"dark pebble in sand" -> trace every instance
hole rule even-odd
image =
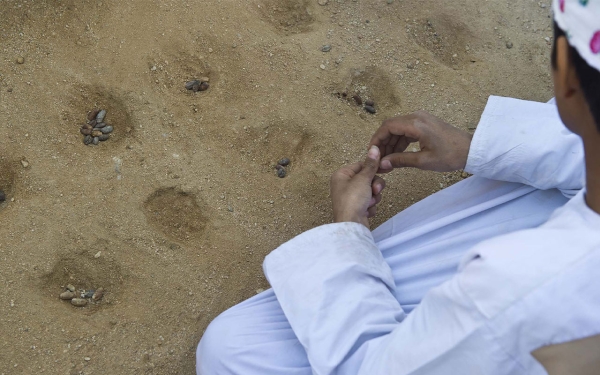
[[[6,196],[4,192],[1,189],[0,192],[0,202],[4,202],[6,200]]]
[[[97,110],[90,111],[88,114],[87,119],[90,121],[92,121],[96,119],[96,117],[100,111],[101,110],[95,109]]]
[[[108,134],[104,134],[98,137],[99,141],[105,141],[109,139],[110,135]]]
[[[200,81],[196,80],[192,80],[194,81],[189,81],[185,83],[185,87],[187,90],[191,90],[193,89],[195,85],[200,85]]]
[[[208,82],[202,82],[199,86],[199,91],[204,91],[208,90],[208,89],[210,86]]]
[[[282,166],[286,166],[290,164],[290,159],[288,158],[284,158],[282,159],[277,163]]]
[[[359,95],[355,95],[351,98],[353,98],[356,103],[356,104],[360,106],[363,103],[361,97]]]
[[[107,111],[105,110],[100,110],[97,115],[96,118],[96,123],[103,122],[103,121],[107,113]]]
[[[81,298],[92,298],[93,294],[94,296],[95,290],[89,290],[82,293]]]
[[[376,113],[376,109],[374,107],[370,106],[365,106],[364,109],[369,113],[374,114]]]
[[[276,173],[279,178],[283,178],[286,177],[286,173],[285,168],[281,167],[283,168],[278,169]]]
[[[90,129],[82,128],[80,130],[81,134],[86,135],[90,135],[92,131]]]
[[[370,99],[365,101],[365,105],[368,106],[374,107],[375,105],[374,101]]]
[[[94,137],[92,142],[95,146],[96,145],[99,143],[99,137]]]
[[[95,124],[94,128],[98,129],[103,128],[107,125],[106,123],[102,122]]]
[[[83,143],[86,145],[90,145],[88,144],[92,143],[93,139],[91,136],[92,135],[86,135],[84,138]]]
[[[108,134],[112,132],[113,131],[113,127],[109,125],[110,126],[106,126],[102,128],[100,128],[100,132],[104,134]]]

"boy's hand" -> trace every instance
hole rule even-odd
[[[386,173],[391,171],[395,168],[410,167],[441,172],[446,172],[464,169],[466,165],[472,138],[471,134],[459,129],[424,111],[420,111],[409,115],[386,120],[373,136],[369,146],[375,145],[381,149],[382,157],[378,173]],[[409,145],[414,142],[419,142],[421,150],[417,152],[404,152]]]
[[[333,208],[334,222],[354,222],[362,224],[369,228],[369,223],[368,219],[376,214],[377,209],[376,205],[380,202],[382,197],[381,193],[385,187],[385,181],[381,178],[376,176],[380,161],[380,150],[374,145],[369,151],[366,159],[364,163],[358,163],[343,167],[332,175],[330,185]]]

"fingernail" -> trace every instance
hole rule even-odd
[[[386,170],[388,169],[392,169],[392,165],[390,161],[388,160],[383,160],[381,163],[381,168]]]
[[[379,149],[377,146],[374,145],[369,149],[368,153],[368,157],[372,159],[377,159],[379,155]]]

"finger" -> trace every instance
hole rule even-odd
[[[416,142],[414,139],[406,137],[402,137],[396,144],[393,150],[388,154],[386,156],[391,154],[396,153],[404,152],[408,147],[411,143]]]
[[[353,164],[344,166],[336,171],[332,176],[332,179],[341,178],[351,178],[353,177],[362,170],[362,163],[355,163]]]
[[[381,155],[379,148],[376,146],[371,146],[367,154],[366,160],[363,164],[362,170],[358,173],[366,178],[370,181],[374,181],[373,180],[379,168]]]
[[[414,125],[414,115],[413,115],[385,120],[380,128],[375,133],[372,137],[370,142],[370,146],[373,145],[380,147],[384,145],[390,144],[393,136],[405,136],[414,139],[419,139],[420,133],[418,129]]]
[[[382,198],[382,194],[378,194],[374,196],[371,199],[369,206],[369,208],[377,205],[381,202]]]
[[[400,136],[396,135],[392,135],[389,141],[385,146],[385,148],[380,148],[382,153],[382,156],[385,156],[394,153],[394,150],[400,138]]]
[[[403,168],[407,167],[422,168],[424,158],[426,157],[427,153],[421,151],[419,152],[405,152],[392,154],[387,156],[381,161],[380,165],[380,169],[388,171],[394,168]]]
[[[370,207],[367,211],[367,217],[369,218],[374,217],[377,213],[377,206],[372,206],[374,207]]]
[[[356,174],[360,172],[362,170],[363,164],[359,162],[348,165],[347,164],[344,168],[351,170],[352,172]]]
[[[373,195],[377,195],[381,193],[385,187],[386,183],[384,179],[380,177],[376,176],[373,180],[372,185],[372,193]]]

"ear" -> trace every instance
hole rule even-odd
[[[556,42],[556,63],[555,80],[556,94],[567,100],[572,98],[580,92],[580,83],[574,66],[570,56],[570,48],[566,36],[560,36]]]

